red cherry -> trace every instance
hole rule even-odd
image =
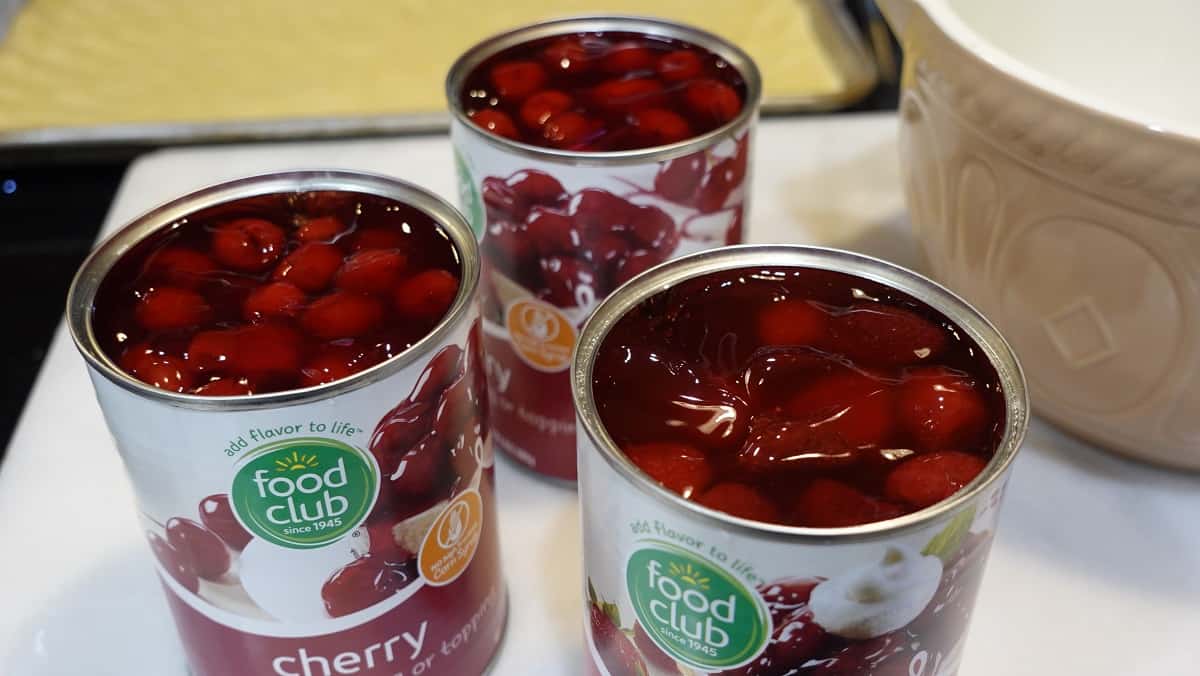
[[[912,639],[904,629],[883,636],[863,641],[852,641],[844,643],[844,647],[815,663],[810,673],[814,676],[911,676],[909,665],[915,653],[910,647]]]
[[[637,135],[643,142],[647,146],[667,145],[688,139],[693,135],[693,130],[686,119],[674,112],[661,108],[652,108],[634,112],[630,115],[630,123]]]
[[[742,107],[740,96],[730,85],[710,78],[702,78],[689,81],[684,89],[684,103],[696,116],[712,124],[724,124],[736,118]]]
[[[209,580],[217,580],[228,571],[231,561],[229,553],[221,539],[211,531],[191,520],[182,518],[172,518],[165,523],[166,540],[178,553],[182,559],[191,563],[191,567],[199,577]]]
[[[308,191],[295,195],[294,200],[295,210],[306,216],[321,216],[351,210],[361,198],[361,194],[336,190],[320,190],[318,191]]]
[[[388,250],[375,249],[358,252],[347,258],[337,273],[335,283],[338,288],[363,293],[381,293],[391,290],[398,282],[407,265],[407,258],[404,253],[394,249]]]
[[[725,237],[725,245],[736,245],[744,242],[743,225],[743,207],[738,207],[734,213],[734,219],[727,229]]]
[[[904,513],[897,506],[875,499],[840,481],[821,478],[813,481],[801,491],[793,507],[792,517],[796,525],[821,528],[850,526],[874,522],[893,518]]]
[[[678,244],[680,237],[679,230],[671,216],[656,206],[647,205],[635,208],[630,223],[630,231],[636,241],[643,246],[656,250],[665,255],[670,255]]]
[[[365,609],[390,597],[419,578],[414,558],[402,562],[388,561],[384,557],[369,553],[336,571],[322,586],[321,593],[327,613],[332,617],[340,617]]]
[[[346,229],[341,220],[333,216],[322,216],[304,219],[296,231],[296,238],[302,242],[325,242],[332,241]]]
[[[983,458],[958,451],[936,451],[907,459],[890,472],[885,482],[884,493],[889,499],[909,504],[917,508],[924,508],[946,499],[971,482],[985,467],[987,463]]]
[[[716,163],[702,181],[696,201],[697,208],[704,213],[711,213],[726,207],[729,197],[741,184],[744,177],[744,170],[740,170],[736,158],[728,157]]]
[[[872,304],[854,308],[832,319],[830,325],[830,337],[837,350],[858,363],[876,366],[897,366],[925,362],[938,355],[947,346],[947,335],[941,327],[907,310],[880,304]]]
[[[254,394],[254,386],[245,378],[219,378],[194,389],[192,393],[198,395],[216,397],[249,395]]]
[[[741,447],[747,432],[750,414],[748,405],[744,399],[719,381],[703,378],[677,355],[653,348],[624,345],[604,354],[604,360],[598,363],[595,391],[601,414],[615,440],[621,444],[669,439],[680,441],[710,452],[729,453]]]
[[[591,238],[602,234],[627,230],[636,212],[636,206],[624,199],[608,191],[594,188],[586,188],[579,191],[570,201],[569,209],[575,220],[577,226],[585,238]]]
[[[765,306],[759,313],[757,320],[759,335],[765,345],[798,345],[821,346],[825,343],[828,331],[829,315],[809,301],[797,299],[783,299]]]
[[[313,242],[302,245],[286,257],[274,271],[272,278],[277,281],[286,281],[305,291],[312,293],[321,291],[328,287],[344,261],[340,248],[330,244]]]
[[[772,523],[780,521],[780,514],[775,505],[757,489],[749,485],[732,482],[724,482],[716,485],[696,498],[697,502],[710,508],[746,519]]]
[[[758,587],[758,592],[766,604],[776,627],[781,626],[788,617],[798,610],[802,610],[807,606],[813,589],[826,579],[821,577],[791,577],[776,580]]]
[[[634,643],[648,664],[657,671],[649,673],[678,674],[680,669],[674,658],[667,654],[653,641],[640,622],[634,621]]]
[[[845,370],[833,373],[800,390],[784,406],[785,411],[793,417],[808,422],[812,429],[835,434],[853,447],[885,447],[893,438],[896,430],[895,399],[893,387],[889,384],[856,371]]]
[[[399,456],[394,465],[389,467],[387,477],[397,498],[402,501],[414,501],[433,496],[445,483],[448,458],[445,445],[431,434],[425,436],[411,449]]]
[[[243,550],[252,537],[235,517],[227,494],[215,494],[205,497],[199,504],[199,514],[201,522],[207,529],[216,535],[231,549],[239,552]]]
[[[542,283],[548,301],[559,307],[590,307],[598,298],[596,275],[590,265],[578,259],[565,256],[547,256],[540,260]]]
[[[576,112],[567,111],[551,114],[542,127],[541,132],[542,139],[551,146],[558,148],[568,149],[576,147],[584,143],[597,126],[585,116]]]
[[[395,289],[393,297],[396,308],[404,316],[411,319],[434,320],[442,318],[449,309],[458,292],[459,280],[447,270],[433,269],[419,273],[400,283]]]
[[[656,60],[654,52],[635,41],[625,41],[613,45],[600,61],[601,68],[610,75],[625,75],[636,71],[651,70],[655,68]]]
[[[464,372],[442,393],[434,414],[433,431],[436,436],[448,444],[453,443],[464,432],[467,425],[477,409],[480,393],[473,390],[475,380],[472,374]]]
[[[236,347],[234,353],[233,366],[236,371],[252,377],[284,376],[290,377],[298,372],[301,362],[304,339],[297,331],[285,325],[275,324],[259,324],[236,330]]]
[[[185,392],[193,386],[196,377],[183,359],[161,353],[144,344],[129,347],[119,361],[121,368],[131,375],[146,383],[163,390]]]
[[[927,367],[908,371],[899,389],[897,408],[901,425],[921,450],[939,450],[971,447],[982,441],[990,416],[984,398],[968,376],[940,367]]]
[[[542,52],[542,60],[547,69],[572,75],[582,74],[590,69],[594,61],[594,55],[580,39],[573,37],[563,37],[549,44]]]
[[[407,551],[401,544],[396,541],[394,519],[384,519],[368,523],[367,530],[369,542],[368,550],[371,555],[378,556],[387,561],[402,562],[412,558],[412,553]]]
[[[399,231],[388,228],[376,227],[378,228],[367,228],[353,233],[348,237],[349,249],[353,252],[376,249],[395,249],[402,248],[405,243],[405,235]]]
[[[477,418],[467,420],[463,427],[463,431],[456,439],[450,450],[450,463],[456,477],[456,481],[469,482],[475,474],[480,462],[483,441],[486,431],[483,425]]]
[[[566,198],[566,191],[560,182],[552,176],[544,172],[533,170],[525,170],[514,173],[505,182],[524,202],[527,207],[535,205],[554,206],[561,204]]]
[[[609,674],[625,676],[641,676],[649,673],[643,657],[629,637],[614,622],[612,618],[593,601],[589,606],[589,621],[593,640],[597,651]]]
[[[153,553],[160,563],[175,580],[183,587],[192,593],[196,593],[199,588],[198,578],[194,570],[190,567],[190,563],[182,559],[178,552],[169,544],[155,533],[147,533],[147,538]]]
[[[555,210],[542,207],[534,207],[530,212],[526,222],[526,229],[540,255],[572,254],[582,248],[582,238],[572,219],[567,215]]]
[[[202,282],[206,275],[216,270],[216,263],[206,254],[190,249],[179,247],[169,247],[153,253],[147,260],[143,274],[152,279],[161,279],[170,284],[187,288],[193,287]]]
[[[253,289],[247,296],[242,307],[242,316],[248,321],[260,321],[270,319],[278,319],[294,317],[301,311],[307,300],[307,295],[299,288],[289,282],[274,282]]]
[[[514,223],[501,220],[489,222],[482,246],[491,259],[508,275],[512,275],[533,261],[537,253],[534,239],[530,236],[524,223]]]
[[[142,351],[126,353],[126,357],[121,359],[121,368],[134,377],[159,389],[171,391],[186,391],[191,388],[196,379],[184,360],[164,354],[154,354]]]
[[[532,61],[510,61],[496,64],[491,68],[490,79],[498,95],[503,99],[509,101],[520,101],[543,88],[547,79],[546,70],[539,64]]]
[[[556,90],[543,90],[529,97],[521,106],[519,115],[523,123],[530,129],[540,130],[552,115],[569,110],[574,104],[572,97],[564,92]]]
[[[736,456],[737,466],[745,472],[762,476],[776,476],[788,472],[816,472],[840,469],[852,466],[860,460],[861,456],[856,450],[839,436],[802,422],[777,419],[759,414],[752,420],[749,433],[743,446]]]
[[[654,191],[666,200],[689,206],[693,204],[695,196],[701,185],[707,169],[707,158],[703,150],[695,153],[667,161],[661,165],[654,179]]]
[[[309,359],[301,368],[301,387],[309,387],[329,383],[348,377],[358,371],[352,360],[353,351],[337,345],[330,345]]]
[[[632,252],[623,260],[619,263],[615,271],[614,280],[615,285],[623,284],[645,271],[665,261],[665,255],[657,250],[637,250]]]
[[[758,349],[752,354],[742,375],[741,381],[755,410],[761,410],[781,405],[796,392],[798,383],[809,382],[845,368],[843,364],[825,353],[805,347],[789,346],[769,346]]]
[[[703,68],[702,58],[695,52],[686,48],[668,53],[659,58],[656,68],[659,78],[667,82],[680,82],[692,79],[700,75]]]
[[[812,659],[819,657],[828,639],[827,633],[815,622],[812,610],[802,609],[794,612],[775,628],[769,648],[770,657],[774,663],[783,666],[802,665]]]
[[[432,425],[432,413],[431,404],[419,401],[406,401],[389,411],[378,423],[372,434],[370,448],[384,471],[391,471],[400,456],[412,449],[427,435]]]
[[[473,112],[469,116],[477,126],[493,133],[498,136],[515,140],[519,140],[520,134],[513,120],[504,112],[494,109],[484,109]]]
[[[176,287],[165,286],[152,289],[141,298],[135,309],[135,317],[140,325],[150,331],[164,331],[194,327],[207,321],[211,316],[212,310],[207,300],[196,292]]]
[[[409,401],[431,404],[435,402],[436,398],[452,383],[463,370],[464,351],[458,345],[450,344],[440,349],[428,363],[417,379],[409,396]]]
[[[306,331],[317,337],[326,340],[360,336],[374,329],[382,319],[383,310],[378,301],[370,297],[343,291],[337,291],[312,302],[300,319]]]
[[[664,442],[629,445],[623,449],[632,462],[652,478],[668,489],[686,498],[705,492],[712,482],[714,472],[706,456],[701,451],[685,444]]]
[[[609,111],[626,113],[632,111],[661,106],[665,98],[663,87],[657,80],[645,78],[608,80],[592,89],[592,98],[598,106]]]
[[[189,343],[186,355],[186,361],[193,368],[201,372],[218,370],[227,371],[232,365],[238,346],[238,330],[219,330],[203,331],[194,335]]]
[[[614,274],[617,264],[626,258],[630,252],[630,244],[628,240],[616,234],[601,234],[592,238],[587,247],[583,249],[583,253],[598,273],[602,273],[606,278]]]
[[[213,254],[217,260],[235,270],[250,272],[264,271],[282,256],[286,245],[286,235],[282,229],[269,221],[256,218],[240,218],[223,224],[214,231],[212,237]]]

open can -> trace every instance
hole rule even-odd
[[[611,676],[691,674],[833,676],[949,676],[958,672],[967,627],[996,525],[1009,470],[1026,431],[1029,409],[1024,378],[1012,350],[991,324],[960,298],[930,280],[886,262],[842,251],[800,246],[774,245],[733,247],[689,256],[651,269],[608,297],[583,329],[571,376],[577,412],[583,544],[587,673]],[[684,283],[709,274],[744,270],[748,276],[769,268],[765,275],[787,268],[837,272],[904,294],[936,311],[977,346],[996,373],[1004,419],[995,426],[995,453],[975,478],[943,501],[898,517],[846,527],[812,528],[749,520],[708,508],[664,488],[630,461],[603,426],[593,389],[598,354],[608,334],[625,315],[654,297]]]
[[[484,389],[478,331],[478,259],[476,239],[456,209],[424,190],[386,177],[339,171],[299,171],[259,176],[216,185],[171,201],[137,218],[100,245],[83,264],[68,294],[68,323],[133,486],[141,518],[192,674],[196,676],[336,674],[482,674],[500,645],[507,614],[507,598],[501,574],[491,450],[487,433],[485,400],[464,391]],[[114,266],[153,237],[202,219],[267,203],[293,204],[330,194],[344,201],[349,214],[404,209],[429,217],[431,238],[444,240],[460,265],[459,285],[445,315],[407,349],[374,366],[326,384],[274,392],[215,397],[161,390],[130,376],[102,346],[95,320],[96,299]],[[417,511],[400,505],[395,480],[401,470],[391,462],[397,424],[428,430],[450,405],[456,411],[466,445],[452,469],[448,446],[428,447],[433,466],[445,468],[432,498]],[[258,354],[276,352],[286,346],[270,343]]]
[[[658,19],[610,16],[569,18],[531,25],[489,38],[466,51],[450,69],[446,83],[461,204],[481,240],[484,342],[493,415],[493,430],[496,446],[538,473],[565,480],[576,479],[575,420],[570,393],[569,365],[580,327],[600,300],[634,275],[665,260],[712,247],[741,243],[748,212],[749,160],[762,88],[759,72],[748,55],[725,39],[695,28]],[[741,109],[728,122],[706,132],[663,145],[612,151],[542,147],[492,133],[471,120],[473,96],[490,96],[470,83],[476,72],[510,49],[565,38],[604,40],[606,35],[670,40],[707,51],[720,67],[735,69],[744,91]],[[566,220],[569,226],[548,226]]]

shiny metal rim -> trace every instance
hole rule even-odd
[[[72,282],[67,299],[67,320],[72,339],[91,367],[113,383],[137,395],[169,405],[200,410],[241,410],[299,404],[322,399],[360,388],[391,376],[443,342],[471,311],[479,282],[479,254],[474,234],[462,215],[446,201],[410,183],[379,175],[344,171],[305,170],[267,174],[239,179],[211,186],[170,201],[141,215],[102,242],[84,262]],[[149,234],[200,210],[239,199],[268,194],[311,191],[334,190],[366,193],[392,199],[423,211],[435,221],[451,241],[459,255],[462,271],[459,291],[446,317],[426,336],[409,349],[387,361],[342,380],[313,387],[270,393],[216,398],[170,392],[147,385],[125,374],[100,348],[93,331],[91,312],[94,298],[102,280],[120,257]]]
[[[733,44],[711,33],[686,25],[648,17],[626,16],[584,16],[554,20],[530,25],[487,38],[468,50],[454,62],[447,75],[445,89],[452,120],[474,139],[519,155],[541,160],[573,165],[612,165],[660,162],[708,148],[748,126],[756,117],[762,94],[761,74],[749,55]],[[699,136],[674,144],[641,149],[607,152],[578,152],[539,147],[503,138],[487,132],[474,125],[460,104],[458,93],[466,79],[476,66],[497,53],[519,44],[558,35],[598,31],[614,31],[638,33],[682,40],[714,53],[740,73],[746,83],[746,100],[739,115],[725,125]]]
[[[733,530],[747,535],[797,542],[863,541],[918,530],[970,504],[1005,475],[1021,444],[1028,426],[1029,402],[1024,375],[1014,352],[995,327],[967,302],[928,278],[881,260],[841,250],[798,245],[740,245],[708,250],[670,261],[642,273],[605,299],[582,329],[572,364],[572,391],[579,422],[596,449],[619,475],[637,488],[675,510],[684,511],[719,528]],[[905,292],[944,314],[979,345],[997,372],[1005,396],[1006,429],[993,459],[974,481],[950,499],[902,517],[859,526],[821,529],[769,524],[739,518],[689,501],[657,484],[637,468],[617,447],[599,420],[591,387],[593,366],[597,350],[616,322],[647,298],[687,280],[710,273],[759,266],[820,268],[855,275]]]

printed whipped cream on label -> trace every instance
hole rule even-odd
[[[925,556],[904,545],[888,545],[881,562],[864,565],[823,581],[813,589],[809,602],[815,621],[827,631],[849,639],[866,639],[875,638],[904,627],[918,617],[936,593],[943,569],[941,560],[935,556]]]

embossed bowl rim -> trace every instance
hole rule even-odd
[[[1151,134],[1160,140],[1186,147],[1188,151],[1200,152],[1200,124],[1185,128],[1176,121],[1172,123],[1147,119],[1150,115],[1144,111],[1131,110],[1042,71],[1007,52],[999,45],[984,37],[959,16],[951,0],[880,0],[880,5],[895,31],[904,39],[904,31],[912,29],[913,11],[921,12],[949,39],[983,65],[1008,78],[1013,84],[1033,90],[1063,106],[1137,133]],[[1137,3],[1122,3],[1131,12],[1147,11]],[[1064,36],[1080,27],[1064,27]],[[972,0],[976,2],[995,2],[1001,0]],[[1147,77],[1155,76],[1148,72]]]

